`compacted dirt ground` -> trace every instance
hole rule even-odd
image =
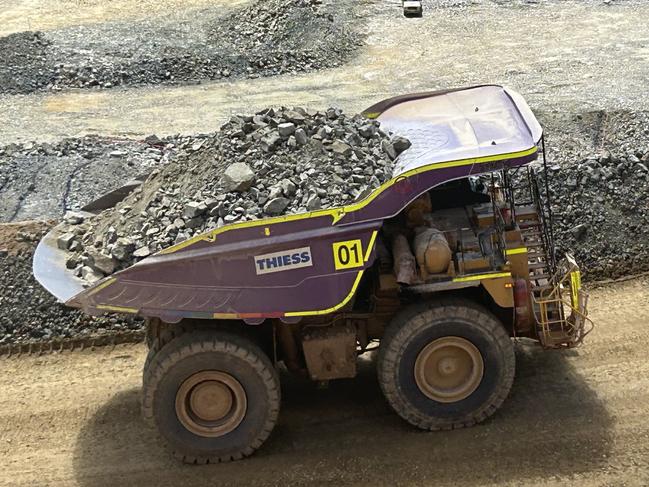
[[[156,16],[168,16],[180,7],[188,10],[204,6],[234,6],[246,3],[250,0],[141,0],[137,1],[126,0],[0,0],[0,6],[3,20],[0,26],[0,36],[5,36],[13,33],[27,31],[45,31],[72,26],[89,25],[105,22],[125,19],[135,21]]]
[[[411,485],[520,485],[637,486],[649,484],[649,364],[646,359],[646,324],[649,319],[649,304],[646,299],[647,279],[641,278],[592,290],[592,317],[598,326],[582,348],[570,351],[544,351],[530,344],[520,344],[517,354],[517,375],[510,398],[492,420],[471,429],[426,434],[412,428],[392,413],[381,395],[371,359],[365,362],[357,379],[332,382],[329,389],[319,390],[312,384],[283,376],[283,398],[279,424],[267,443],[250,459],[228,464],[200,467],[180,465],[165,451],[155,433],[144,425],[139,413],[140,372],[145,353],[144,345],[133,345],[79,352],[0,359],[0,459],[0,485],[69,485],[92,486],[135,485]]]

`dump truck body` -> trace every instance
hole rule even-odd
[[[502,404],[514,379],[515,362],[511,336],[535,338],[547,349],[579,345],[589,328],[587,296],[581,288],[580,271],[573,259],[556,260],[553,242],[551,206],[531,165],[543,152],[542,129],[519,94],[500,86],[488,85],[463,89],[405,95],[380,102],[364,112],[364,116],[381,121],[381,128],[407,138],[412,145],[397,157],[392,178],[360,200],[346,206],[226,225],[175,245],[89,286],[65,268],[65,252],[57,248],[58,227],[40,242],[34,260],[35,278],[63,302],[92,314],[111,312],[136,314],[147,318],[148,354],[143,381],[143,416],[155,424],[179,457],[191,463],[237,459],[252,453],[266,439],[276,420],[279,407],[279,380],[274,365],[281,361],[292,371],[318,381],[355,377],[357,356],[380,345],[377,361],[379,383],[389,404],[407,421],[420,428],[431,430],[467,427],[487,418]],[[86,208],[96,212],[117,201],[127,191],[117,192]]]
[[[423,13],[422,0],[403,0],[402,5],[404,16],[409,17],[421,17]]]
[[[338,310],[350,300],[363,274],[374,262],[374,246],[377,233],[384,221],[398,214],[421,194],[448,181],[526,164],[536,159],[540,127],[518,95],[500,87],[486,86],[465,90],[400,97],[371,107],[365,114],[381,121],[382,127],[408,137],[413,145],[400,158],[392,179],[361,201],[349,206],[225,226],[169,248],[65,300],[68,305],[82,308],[91,313],[110,311],[128,312],[175,322],[183,318],[239,318],[251,320],[325,314]],[[36,266],[36,275],[47,288],[49,281]],[[349,262],[340,260],[346,252],[351,253]]]

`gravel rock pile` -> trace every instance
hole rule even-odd
[[[606,151],[596,156],[591,156],[571,165],[555,165],[550,168],[549,179],[555,218],[555,233],[559,255],[571,250],[584,270],[586,279],[597,279],[614,278],[649,270],[649,150],[614,155]]]
[[[380,129],[378,122],[366,119],[359,115],[349,116],[334,108],[322,112],[298,108],[266,109],[252,116],[234,116],[216,133],[196,138],[189,138],[180,144],[177,157],[149,177],[145,183],[114,208],[88,220],[75,213],[66,215],[67,229],[58,239],[58,247],[72,252],[67,264],[78,275],[89,281],[94,281],[164,248],[225,224],[343,205],[363,197],[391,177],[393,160],[411,144],[408,140],[398,136],[391,137]]]
[[[214,22],[209,31],[209,37],[213,45],[226,45],[241,58],[246,59],[249,65],[246,69],[255,75],[271,75],[337,66],[346,60],[362,43],[357,33],[348,27],[350,23],[341,22],[340,17],[344,18],[344,6],[336,3],[335,8],[323,6],[322,0],[268,0],[255,3],[250,6],[235,12],[222,21]]]
[[[239,7],[223,17],[211,10],[192,12],[178,18],[154,18],[137,21],[110,22],[94,25],[84,25],[45,32],[24,32],[0,38],[0,93],[20,94],[42,89],[81,88],[108,88],[123,85],[194,83],[206,80],[267,76],[313,70],[335,66],[347,60],[361,44],[361,36],[354,30],[349,8],[324,4],[319,0],[258,0],[252,4]]]
[[[121,186],[128,180],[151,171],[168,160],[175,151],[175,138],[161,140],[153,135],[142,141],[87,136],[82,138],[66,139],[56,143],[32,143],[12,144],[0,147],[0,222],[6,222],[47,218],[60,218],[67,210],[80,208],[109,191]]]
[[[0,93],[28,93],[48,85],[52,77],[50,70],[46,68],[46,63],[50,50],[50,43],[41,32],[28,32],[14,33],[0,39]]]
[[[42,225],[40,231],[16,231],[11,238],[21,242],[13,242],[0,238],[0,299],[0,345],[19,342],[76,337],[114,331],[134,330],[141,329],[142,321],[113,316],[94,318],[59,303],[34,279],[32,272],[32,260],[33,252],[41,236],[47,229],[47,225]],[[15,247],[16,243],[20,243],[20,250],[16,252],[6,251]],[[0,237],[2,233],[0,224]]]

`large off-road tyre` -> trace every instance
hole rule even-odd
[[[187,333],[192,333],[200,331],[210,331],[215,329],[224,330],[240,335],[244,335],[247,330],[242,323],[223,322],[215,323],[207,320],[203,321],[182,321],[176,324],[168,324],[152,328],[147,323],[146,343],[148,351],[143,367],[143,383],[147,380],[149,368],[156,354],[165,346],[173,340]]]
[[[177,337],[160,349],[149,365],[147,378],[144,382],[142,406],[144,418],[154,423],[176,457],[187,463],[205,464],[240,459],[253,453],[269,436],[277,420],[280,404],[280,386],[278,376],[269,359],[258,346],[247,339],[229,332],[219,331],[194,331]]]
[[[196,326],[193,324],[180,323],[175,325],[169,325],[152,330],[147,327],[146,343],[148,348],[148,352],[143,367],[143,384],[146,382],[151,363],[156,355],[163,347],[174,339],[186,333],[197,330]]]
[[[417,427],[428,430],[455,429],[474,425],[490,416],[502,405],[510,390],[515,375],[515,356],[512,342],[503,325],[486,309],[469,301],[459,300],[441,300],[411,306],[396,315],[388,326],[380,345],[378,361],[378,376],[380,385],[388,402],[401,417]]]

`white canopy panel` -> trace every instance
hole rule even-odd
[[[500,86],[480,86],[401,102],[387,109],[378,116],[382,128],[409,139],[413,145],[399,156],[392,177],[428,164],[500,155],[528,150],[538,144],[542,134],[542,129],[526,102],[518,93]]]

